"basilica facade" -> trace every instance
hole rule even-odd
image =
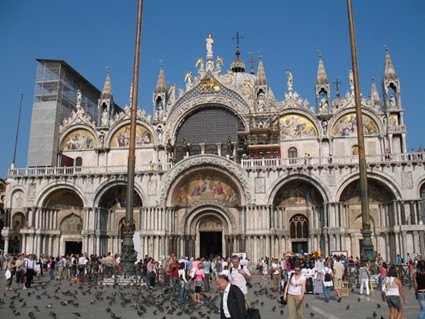
[[[135,247],[140,256],[147,254],[159,259],[171,253],[181,256],[230,255],[235,252],[246,252],[251,261],[266,256],[281,257],[284,251],[302,252],[321,251],[326,255],[336,251],[346,251],[349,255],[360,256],[361,230],[362,225],[360,201],[357,130],[362,129],[365,136],[369,206],[372,235],[375,250],[389,261],[400,255],[424,253],[423,199],[425,195],[424,157],[422,153],[408,153],[406,145],[406,129],[399,80],[388,51],[386,52],[381,97],[373,78],[369,99],[362,95],[363,124],[356,120],[352,72],[348,74],[350,89],[344,96],[337,92],[333,98],[323,60],[319,55],[317,78],[315,83],[316,101],[306,101],[297,90],[291,70],[286,70],[287,88],[282,101],[276,99],[268,83],[262,58],[256,71],[246,71],[238,49],[228,71],[224,70],[223,59],[214,55],[212,35],[208,35],[205,42],[206,56],[196,60],[196,74],[186,73],[184,89],[166,83],[162,66],[153,96],[153,115],[148,115],[145,110],[137,110],[135,194],[134,198]],[[71,112],[58,116],[49,136],[56,136],[50,162],[25,168],[11,168],[7,176],[6,211],[5,227],[2,231],[6,249],[55,255],[81,251],[101,255],[107,252],[120,253],[122,243],[121,228],[124,222],[126,202],[126,186],[131,102],[122,109],[114,104],[109,73],[103,91],[98,95],[97,109],[88,111],[84,91],[75,91]],[[28,163],[37,163],[33,157]]]

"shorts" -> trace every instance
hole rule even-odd
[[[335,278],[334,281],[334,289],[341,289],[342,287],[342,278]]]
[[[386,300],[387,304],[390,308],[394,308],[398,310],[402,308],[402,305],[400,296],[393,296],[389,295],[391,296],[386,296]]]
[[[200,286],[195,286],[195,293],[201,293],[202,289],[202,287]]]

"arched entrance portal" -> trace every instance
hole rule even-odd
[[[225,256],[230,253],[230,246],[226,244],[226,239],[232,231],[232,221],[229,217],[227,212],[224,211],[219,207],[207,205],[192,212],[187,220],[186,224],[185,237],[191,240],[186,241],[185,252],[192,257],[202,257]]]
[[[209,215],[202,218],[199,223],[199,256],[212,258],[215,256],[223,256],[223,227],[222,223],[219,218],[213,215]]]

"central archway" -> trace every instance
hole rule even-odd
[[[230,248],[226,241],[227,236],[233,233],[232,221],[227,212],[223,211],[221,207],[210,205],[196,208],[189,215],[186,221],[186,226],[184,231],[185,235],[190,237],[192,243],[191,247],[186,247],[186,251],[193,257],[206,257],[223,256],[230,253]]]

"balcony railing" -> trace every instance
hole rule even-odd
[[[344,166],[349,165],[356,165],[358,162],[358,156],[342,156],[314,157],[307,156],[295,158],[264,158],[258,159],[246,158],[240,159],[240,166],[245,169],[268,168],[301,167],[314,167],[328,165]],[[127,173],[127,165],[121,165],[119,166],[97,166],[65,167],[45,167],[17,168],[9,169],[8,173],[8,177],[12,178],[17,177],[46,176],[80,175],[123,174]],[[420,162],[425,161],[425,153],[419,152],[415,153],[386,154],[378,155],[367,155],[366,160],[367,164],[372,165],[394,164],[412,162]],[[135,173],[164,172],[170,170],[174,164],[168,163],[155,164],[136,165],[135,169]]]

